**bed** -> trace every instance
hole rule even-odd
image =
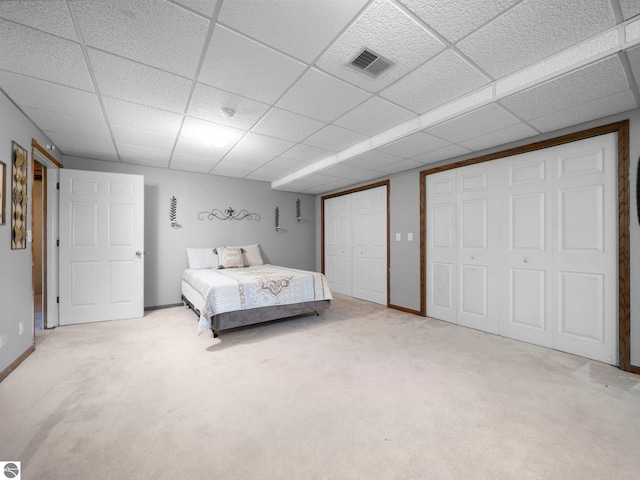
[[[242,247],[242,259],[238,261],[236,267],[229,267],[230,263],[224,258],[224,249],[201,249],[215,252],[221,259],[216,258],[211,261],[200,262],[189,260],[189,268],[183,272],[181,288],[183,301],[199,316],[199,332],[211,329],[213,336],[217,337],[220,331],[243,326],[310,313],[317,314],[329,307],[333,299],[326,279],[323,274],[262,263],[261,258],[251,257],[251,248]],[[198,253],[208,255],[207,251]]]

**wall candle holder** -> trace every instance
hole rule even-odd
[[[210,212],[203,211],[198,214],[198,219],[203,221],[205,214],[210,221],[214,218],[221,220],[244,220],[242,219],[260,221],[260,215],[256,213],[251,213],[244,209],[237,212],[231,206],[223,211],[218,209],[214,209]]]
[[[276,207],[275,210],[275,227],[276,231],[278,231],[280,230],[279,219],[280,214],[279,211],[279,207]]]
[[[296,201],[296,214],[297,222],[300,222],[301,220],[301,205],[299,197]]]

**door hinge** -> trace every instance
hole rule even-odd
[[[56,189],[59,190],[60,190],[60,184],[58,181],[56,184]]]
[[[56,246],[59,247],[60,246],[60,242],[58,238],[56,241]]]
[[[59,295],[56,299],[56,303],[60,304],[58,303],[60,303],[59,300]]]

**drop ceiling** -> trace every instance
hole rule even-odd
[[[222,0],[7,0],[0,2],[0,87],[66,157],[93,159],[265,181],[276,189],[318,194],[526,138],[639,107],[640,103],[640,3],[636,0]],[[348,65],[365,48],[391,61],[393,66],[375,78]],[[218,147],[212,140],[222,136],[227,143]]]

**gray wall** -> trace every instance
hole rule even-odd
[[[34,137],[40,144],[45,145],[50,142],[7,98],[4,94],[0,93],[0,161],[6,164],[6,175],[4,191],[7,196],[5,204],[5,224],[0,226],[0,344],[0,372],[4,370],[33,345],[33,295],[31,270],[32,256],[31,243],[27,243],[26,249],[11,250],[11,206],[12,140],[28,151],[31,163],[31,144]],[[24,324],[24,335],[19,335],[19,322]],[[27,205],[29,223],[31,220],[31,201]],[[27,196],[31,200],[31,189]],[[30,166],[29,175],[33,172]]]
[[[315,270],[314,253],[316,248],[314,196],[271,190],[269,183],[110,162],[64,157],[64,168],[144,175],[145,193],[145,307],[172,305],[181,301],[180,284],[182,272],[187,266],[185,247],[211,247],[260,243],[264,262],[308,270]],[[223,210],[231,206],[237,211],[243,209],[260,214],[261,220],[241,221],[210,219],[198,220],[198,213],[216,208]],[[180,228],[172,228],[169,217],[170,200],[173,195],[177,200],[177,220]],[[296,222],[296,198],[301,200],[302,222]],[[280,231],[276,232],[274,222],[276,205],[280,210]]]
[[[420,250],[419,246],[420,218],[419,210],[420,170],[425,170],[427,166],[415,170],[356,184],[336,191],[346,190],[380,180],[389,179],[390,183],[390,300],[391,304],[413,310],[419,310],[420,298]],[[630,202],[631,283],[631,363],[636,366],[640,366],[640,234],[635,194],[638,164],[640,153],[640,108],[635,110],[576,126],[530,138],[430,165],[429,167],[468,159],[518,146],[524,145],[578,131],[627,119],[630,123]],[[320,238],[321,224],[320,205],[322,195],[317,195],[316,200],[318,247],[316,251],[316,264],[319,271],[321,265]],[[413,242],[406,241],[408,232],[415,234]],[[396,233],[402,233],[402,241],[395,241]]]

